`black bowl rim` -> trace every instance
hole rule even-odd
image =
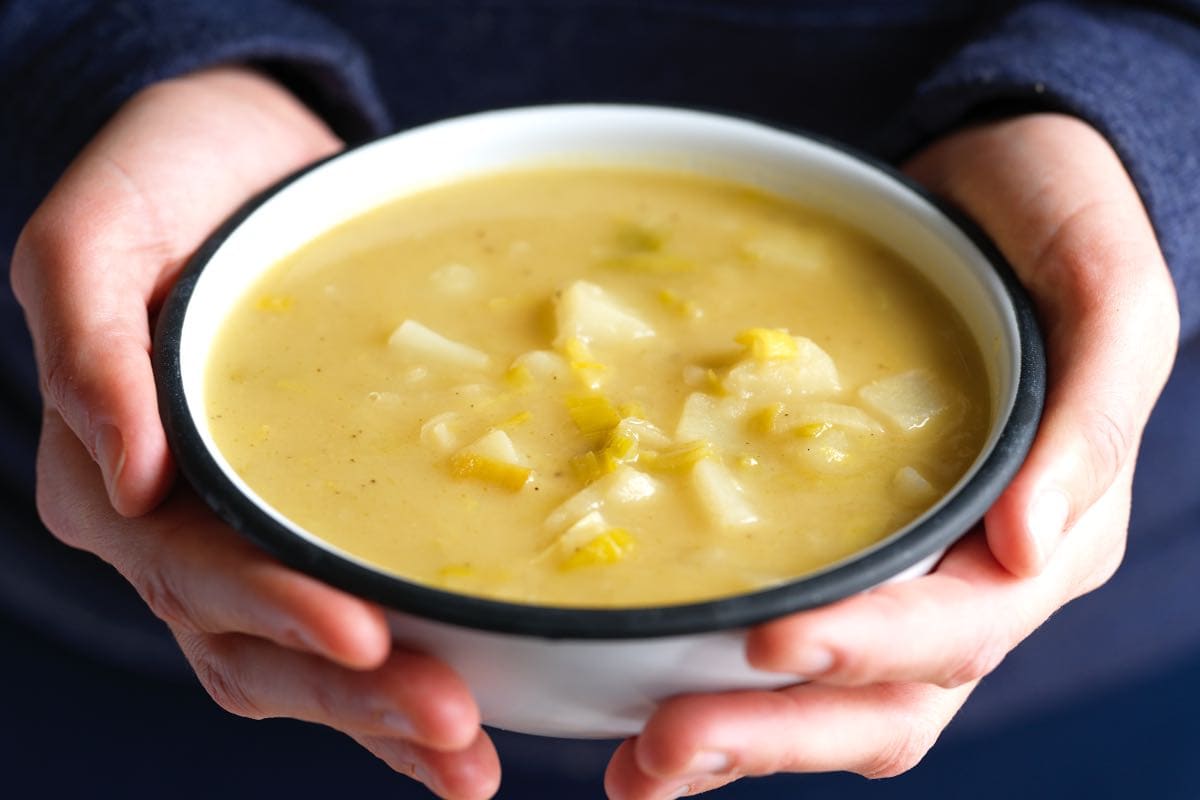
[[[193,292],[204,268],[231,233],[259,207],[309,171],[373,142],[366,142],[299,170],[251,198],[214,231],[188,261],[159,314],[152,348],[161,417],[180,471],[208,505],[227,523],[288,566],[356,595],[407,614],[482,631],[548,639],[636,639],[693,634],[740,628],[833,602],[879,584],[952,545],[975,525],[1016,473],[1029,450],[1039,424],[1045,392],[1045,357],[1033,305],[1006,260],[974,222],[886,163],[822,136],[735,114],[669,106],[626,104],[574,104],[533,106],[465,115],[461,119],[518,111],[589,109],[627,109],[677,111],[720,117],[803,138],[847,155],[885,175],[936,207],[969,238],[990,263],[1004,287],[1015,314],[1020,353],[1015,402],[993,448],[972,478],[931,515],[910,530],[818,573],[756,592],[679,605],[626,608],[550,607],[496,600],[446,591],[367,568],[301,538],[262,511],[228,479],[204,445],[184,397],[180,357],[182,327]]]

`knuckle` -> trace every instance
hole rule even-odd
[[[1134,436],[1132,423],[1125,415],[1115,410],[1115,404],[1109,404],[1109,408],[1099,408],[1090,413],[1083,423],[1083,434],[1088,453],[1087,460],[1091,474],[1092,484],[1098,494],[1111,483],[1132,449]]]
[[[267,716],[250,697],[227,661],[209,649],[201,649],[193,653],[192,666],[202,686],[217,705],[225,711],[236,716],[257,720],[263,719]]]
[[[47,402],[66,416],[70,405],[76,379],[75,371],[72,367],[67,348],[59,337],[50,337],[41,354],[41,385],[43,396]]]
[[[173,584],[168,572],[153,566],[143,566],[138,570],[133,582],[143,600],[154,614],[169,625],[190,631],[199,630],[194,622],[188,606],[182,595]]]
[[[955,688],[978,680],[990,674],[1002,661],[1007,651],[993,642],[990,638],[977,644],[958,659],[944,679],[938,684],[944,688]]]
[[[863,776],[872,779],[889,778],[898,776],[916,767],[930,750],[940,734],[940,728],[922,717],[912,717],[904,724],[897,726],[894,736],[887,746],[875,754],[860,771]]]

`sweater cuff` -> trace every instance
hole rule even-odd
[[[195,0],[165,3],[157,0],[86,4],[57,0],[18,3],[0,15],[0,37],[14,46],[0,57],[0,95],[6,98],[6,123],[0,131],[8,171],[20,196],[9,201],[29,205],[44,194],[66,164],[127,99],[148,85],[216,64],[242,63],[256,67],[277,78],[326,121],[337,134],[351,142],[385,132],[389,126],[386,111],[374,88],[368,61],[354,42],[323,17],[282,0],[253,0],[238,4]],[[24,218],[33,207],[4,209],[6,218]]]
[[[1200,191],[1200,117],[1200,3],[1177,3],[1179,14],[1150,10],[1146,6],[1044,2],[1016,10],[956,54],[920,86],[902,121],[892,130],[887,149],[896,154],[909,154],[946,132],[996,108],[1061,111],[1082,118],[1105,136],[1120,156],[1147,209],[1176,284],[1183,318],[1183,340],[1200,332]]]

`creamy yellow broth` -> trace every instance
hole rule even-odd
[[[764,587],[819,569],[872,544],[919,515],[960,478],[982,446],[989,416],[987,381],[978,349],[948,302],[887,248],[828,218],[757,191],[693,175],[614,169],[559,168],[490,176],[404,198],[325,234],[272,268],[234,308],[213,350],[207,374],[207,407],[215,440],[238,474],[280,512],[339,548],[416,582],[509,600],[571,606],[624,606],[686,602]]]

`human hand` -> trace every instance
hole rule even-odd
[[[422,654],[393,650],[382,610],[282,566],[227,528],[186,488],[170,491],[173,469],[159,416],[149,354],[151,317],[191,251],[239,204],[286,173],[342,147],[336,137],[300,103],[273,82],[249,70],[222,68],[155,85],[132,99],[75,160],[23,230],[12,259],[12,282],[31,328],[46,406],[38,459],[38,506],[46,525],[59,539],[111,563],[138,591],[154,613],[168,624],[204,686],[223,709],[250,718],[285,716],[325,724],[347,733],[398,771],[417,778],[443,797],[490,797],[499,782],[499,766],[468,688],[448,667]]]
[[[812,677],[811,682],[776,691],[684,696],[663,703],[639,736],[622,744],[609,765],[605,785],[614,800],[654,800],[706,791],[745,776],[785,772],[853,771],[869,777],[893,776],[916,766],[981,678],[993,670],[1006,654],[1063,604],[1104,584],[1123,558],[1134,462],[1144,425],[1171,368],[1178,339],[1178,314],[1173,285],[1138,195],[1111,146],[1085,123],[1062,115],[1036,114],[969,128],[938,141],[906,165],[910,174],[972,215],[995,241],[1035,300],[1046,337],[1049,386],[1041,428],[1023,467],[977,529],[952,548],[931,575],[876,590],[760,626],[748,635],[747,657],[759,669]]]

